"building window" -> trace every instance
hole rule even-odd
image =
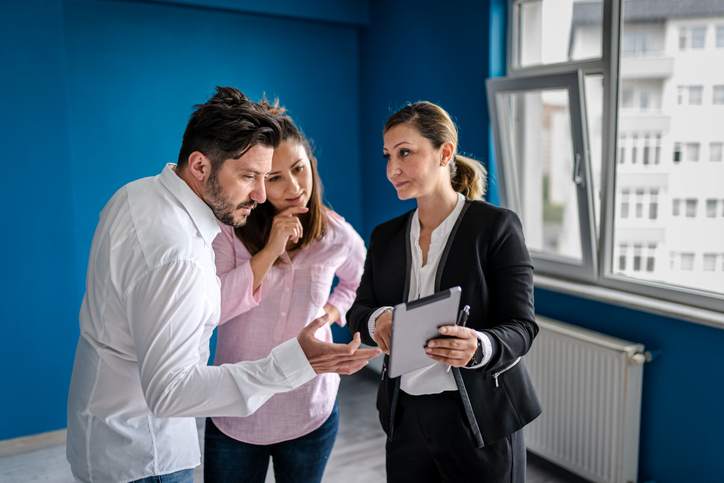
[[[707,199],[706,202],[706,217],[712,218],[716,217],[717,211],[718,200],[716,199]]]
[[[641,271],[642,257],[642,245],[640,244],[634,244],[633,266],[633,270],[639,272],[637,271]]]
[[[656,244],[652,244],[648,244],[648,249],[646,261],[646,272],[653,272],[655,268],[655,256]]]
[[[686,253],[681,253],[681,269],[686,271],[690,271],[693,270],[694,264],[694,253],[690,253],[688,252]]]
[[[627,244],[620,244],[619,246],[618,267],[619,271],[625,271],[626,269],[627,252],[628,246]]]
[[[629,214],[630,195],[630,191],[628,189],[624,189],[621,193],[621,218],[628,218]]]
[[[644,165],[648,165],[650,161],[649,157],[650,155],[649,139],[649,135],[645,135],[644,137],[643,156],[643,163]]]
[[[656,134],[655,148],[654,155],[654,164],[658,165],[659,163],[660,165],[661,145],[661,134]]]
[[[674,163],[678,163],[681,161],[682,157],[682,144],[677,142],[678,143],[674,143],[673,154],[673,161]]]
[[[715,271],[716,264],[717,254],[711,253],[703,253],[703,271]]]
[[[649,219],[655,220],[658,216],[658,189],[651,189],[649,195],[650,195],[649,206]]]
[[[692,162],[699,162],[700,147],[700,143],[686,143],[686,160]]]
[[[712,92],[712,100],[713,104],[718,105],[724,105],[724,85],[714,85]]]
[[[681,204],[682,200],[677,198],[673,200],[672,209],[672,214],[675,218],[676,217],[680,216],[681,212]]]
[[[719,48],[724,48],[724,25],[718,25],[716,28],[716,47]]]
[[[691,218],[695,217],[696,215],[698,201],[695,199],[689,198],[685,200],[686,212],[686,217]]]
[[[631,164],[636,164],[637,162],[637,149],[638,137],[637,135],[633,135],[632,139],[631,158]]]
[[[636,198],[635,199],[635,218],[642,218],[643,214],[643,205],[644,189],[637,189],[635,193]]]
[[[688,93],[689,97],[688,101],[690,105],[701,105],[703,98],[703,86],[689,86],[689,90]]]
[[[626,142],[626,138],[625,136],[621,136],[619,140],[619,157],[618,161],[620,165],[625,163]]]
[[[722,162],[724,151],[724,143],[720,142],[712,142],[709,147],[710,149],[710,162]]]
[[[699,26],[690,28],[691,36],[691,49],[702,49],[705,47],[706,27],[704,26]]]

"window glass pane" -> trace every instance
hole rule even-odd
[[[573,149],[570,121],[568,91],[564,89],[552,89],[521,92],[499,92],[496,97],[501,132],[505,133],[510,155],[518,176],[519,214],[523,223],[529,247],[535,251],[581,261],[582,253],[576,184],[572,182],[573,162]]]
[[[714,256],[720,254],[724,232],[723,214],[724,182],[724,67],[721,57],[724,46],[724,6],[701,8],[692,3],[695,13],[683,11],[675,0],[663,0],[647,3],[644,9],[640,1],[621,1],[622,15],[620,46],[620,68],[617,131],[611,135],[620,142],[616,150],[613,249],[614,253],[608,268],[614,273],[644,281],[652,281],[724,294],[724,263]],[[621,246],[628,246],[627,264],[620,261]],[[642,246],[641,262],[636,262],[636,245]]]
[[[720,142],[710,143],[710,162],[721,162],[723,157],[724,151],[724,144]]]
[[[517,43],[518,47],[516,66],[522,67],[601,57],[602,16],[602,1],[590,0],[537,0],[527,1],[515,0],[514,12],[518,35]],[[572,36],[574,42],[570,41]]]

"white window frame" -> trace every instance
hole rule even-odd
[[[497,108],[497,98],[498,94],[525,92],[541,90],[566,90],[568,94],[568,105],[570,120],[573,167],[571,178],[576,188],[581,248],[581,260],[577,261],[548,252],[530,250],[536,267],[546,272],[589,281],[595,279],[596,263],[593,203],[590,190],[591,180],[589,164],[587,158],[588,149],[585,128],[585,106],[582,105],[584,81],[580,72],[539,76],[534,79],[523,77],[489,79],[487,83],[489,105],[495,141],[500,157],[505,159],[505,169],[498,171],[500,178],[500,185],[505,187],[500,194],[504,204],[517,212],[521,212],[522,204],[519,188],[521,179],[509,148],[506,133],[501,130],[501,114]]]
[[[615,272],[619,260],[614,260],[614,237],[616,178],[618,142],[619,53],[622,14],[622,0],[603,0],[602,11],[601,58],[521,67],[516,67],[519,38],[516,21],[516,6],[528,0],[508,0],[507,63],[508,80],[518,80],[532,88],[547,76],[576,74],[579,78],[582,115],[580,121],[587,150],[588,127],[586,123],[584,79],[589,75],[603,75],[602,145],[600,233],[596,233],[599,224],[595,223],[592,203],[583,210],[591,213],[581,215],[580,222],[583,227],[588,220],[593,221],[588,228],[592,234],[593,247],[588,268],[594,270],[583,275],[570,272],[565,265],[551,260],[544,261],[534,258],[537,272],[553,281],[561,279],[561,286],[566,285],[565,278],[574,281],[584,279],[602,288],[624,293],[659,299],[663,305],[666,301],[720,313],[724,312],[724,295],[708,291],[659,282],[635,279]],[[498,174],[501,178],[501,198],[504,204],[508,203],[510,188],[503,156],[498,154],[495,160]],[[585,188],[588,193],[584,198],[591,200],[594,195],[590,189],[590,153],[586,151],[582,164],[586,177]],[[491,101],[492,97],[489,86],[488,100],[492,126],[494,131],[499,128]],[[587,239],[581,236],[582,254],[586,253]],[[499,134],[494,139],[498,153],[501,145]]]

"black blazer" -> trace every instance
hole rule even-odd
[[[436,291],[459,285],[462,289],[460,306],[467,304],[471,307],[468,327],[485,332],[492,339],[493,356],[485,367],[473,370],[452,368],[462,398],[469,426],[478,447],[494,442],[520,429],[541,413],[541,408],[521,357],[527,353],[538,331],[534,316],[532,266],[518,217],[511,211],[480,201],[467,201],[451,233],[441,258],[435,280]],[[407,300],[411,273],[410,230],[413,211],[375,227],[372,234],[363,274],[354,304],[346,315],[351,329],[360,332],[365,343],[375,345],[368,332],[368,318],[377,307],[396,305]],[[394,418],[401,378],[388,378],[386,370],[389,360],[385,357],[377,401],[381,424],[390,439],[394,436]]]

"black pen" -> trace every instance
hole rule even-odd
[[[470,307],[469,305],[465,305],[459,314],[458,320],[455,324],[462,327],[465,327],[467,323],[469,317]],[[449,373],[452,366],[449,365],[447,369],[446,368],[446,373]]]

